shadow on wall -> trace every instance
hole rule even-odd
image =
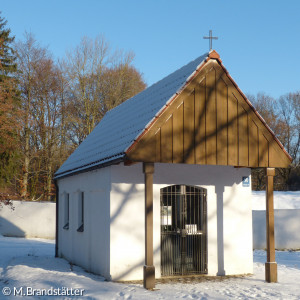
[[[2,217],[0,217],[0,234],[4,236],[13,237],[25,237],[25,232],[20,228],[6,219]]]
[[[235,208],[231,203],[235,189],[234,187],[241,184],[242,178],[245,173],[240,169],[232,169],[232,176],[224,176],[224,170],[228,167],[218,166],[206,166],[204,167],[180,164],[180,165],[155,164],[154,184],[164,185],[179,184],[187,184],[205,186],[215,186],[217,225],[217,233],[216,238],[218,269],[216,275],[226,275],[224,257],[224,251],[230,247],[230,243],[224,240],[224,229],[223,225],[224,219],[224,208],[228,206],[237,214],[241,215],[241,210],[237,207]],[[139,189],[137,185],[144,185],[144,176],[142,172],[142,164],[129,167],[119,168],[119,177],[114,180],[119,183],[127,184],[126,189],[121,189],[118,185],[114,185],[113,189],[115,193],[119,195],[120,200],[117,208],[115,209],[111,219],[111,224],[116,221],[130,201],[131,195],[139,192],[140,200],[144,202],[144,191]],[[128,221],[128,224],[124,224],[119,230],[119,234],[128,234],[129,231],[132,239],[139,243],[141,239],[145,239],[143,235],[138,235],[139,231],[131,228],[132,223]],[[142,268],[145,260],[142,260],[129,268],[117,278],[113,279],[118,280],[134,271],[138,268]],[[226,193],[226,199],[224,199],[224,194],[226,186],[232,187],[231,194]],[[211,218],[215,218],[215,214],[207,216],[209,222]],[[139,212],[135,211],[134,214],[139,213],[144,214],[144,210]],[[154,255],[157,254],[159,249],[154,249]],[[134,171],[128,176],[131,167]],[[177,174],[190,174],[190,176],[180,175]],[[135,220],[133,216],[128,219]]]

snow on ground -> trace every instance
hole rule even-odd
[[[148,291],[138,284],[127,284],[106,282],[102,277],[85,272],[82,268],[70,265],[66,260],[59,258],[54,258],[54,241],[38,239],[29,239],[0,237],[0,299],[15,299],[22,298],[12,296],[15,287],[17,292],[23,287],[23,293],[27,293],[27,287],[38,289],[74,288],[84,289],[83,296],[64,297],[52,296],[27,296],[26,299],[99,299],[103,300],[124,299],[156,299],[252,299],[256,298],[265,299],[300,299],[300,252],[277,251],[276,256],[278,267],[278,275],[279,283],[273,284],[264,282],[264,263],[266,259],[265,251],[254,251],[254,275],[241,278],[232,278],[224,280],[183,283],[175,283],[157,284],[155,291]],[[12,292],[11,296],[7,297],[2,294],[9,292],[8,287]]]
[[[300,209],[300,191],[293,192],[291,191],[274,191],[274,209]],[[266,208],[266,192],[264,191],[252,191],[252,209],[255,210],[265,210]]]

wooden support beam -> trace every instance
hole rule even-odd
[[[153,183],[154,163],[143,163],[143,169],[145,181],[145,253],[144,278],[144,288],[149,289],[153,289],[155,286],[155,268],[153,264]]]
[[[275,261],[275,248],[274,225],[274,212],[273,189],[273,181],[275,174],[275,168],[266,168],[266,175],[267,179],[266,188],[266,221],[267,255],[267,261],[265,264],[265,280],[268,282],[277,282],[277,265]]]

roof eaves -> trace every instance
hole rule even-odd
[[[56,173],[54,177],[54,180],[60,179],[71,176],[81,173],[97,169],[105,167],[122,162],[124,159],[125,155],[126,154],[122,153],[121,154],[110,157],[94,162],[93,163],[69,170],[60,173]]]

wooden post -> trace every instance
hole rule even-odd
[[[267,261],[265,264],[265,280],[268,282],[277,282],[277,265],[275,261],[275,248],[274,225],[274,214],[273,191],[273,180],[275,173],[275,168],[266,168],[267,183],[266,184],[266,221],[267,255]]]
[[[144,288],[149,289],[153,289],[155,286],[155,268],[153,265],[153,183],[154,163],[143,163],[143,171],[145,175],[145,253],[144,278]]]

